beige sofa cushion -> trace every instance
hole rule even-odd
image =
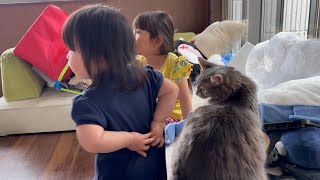
[[[231,50],[238,41],[240,41],[245,31],[246,27],[246,23],[243,21],[234,21],[227,20],[219,22],[215,22],[209,26],[201,33],[192,38],[192,40],[197,48],[208,58],[212,55],[215,54],[219,54],[223,55]]]
[[[64,92],[57,91],[56,89],[50,88],[44,88],[42,95],[38,98],[28,99],[19,101],[7,102],[4,98],[0,98],[0,136],[12,134],[22,134],[29,133],[48,132],[75,130],[75,125],[71,117],[70,113],[73,94]]]

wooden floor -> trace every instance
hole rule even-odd
[[[92,179],[93,175],[93,171],[94,155],[88,153],[82,149],[79,145],[74,132],[67,132],[63,133],[51,133],[27,135],[0,137],[0,180],[5,179],[25,180],[46,179],[58,180],[73,179],[81,180],[86,179]]]

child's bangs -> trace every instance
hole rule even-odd
[[[75,23],[73,23],[73,18],[71,18],[67,20],[63,27],[62,37],[65,44],[67,48],[73,51],[76,49],[76,44],[75,40],[76,38],[75,29],[76,31]]]
[[[147,30],[148,32],[148,22],[147,24],[148,20],[148,17],[144,15],[140,14],[142,15],[139,15],[139,16],[135,18],[133,23],[135,28],[136,28],[143,30]]]

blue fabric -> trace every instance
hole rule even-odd
[[[291,106],[277,105],[263,104],[259,104],[259,109],[260,117],[263,123],[273,123],[278,122],[289,121],[289,116],[294,114],[293,107]]]
[[[286,132],[282,134],[281,139],[288,153],[286,158],[293,163],[302,167],[307,168],[316,168],[320,169],[320,128],[314,127],[306,127],[294,131]],[[263,104],[259,104],[260,117],[263,123],[273,123],[286,121],[305,120],[305,119],[320,123],[320,106],[303,106],[299,105],[291,106],[279,105]]]
[[[290,119],[307,119],[316,122],[320,123],[320,106],[295,106],[293,107],[294,111],[294,115],[290,115],[289,118]]]
[[[265,123],[273,123],[287,121],[293,121],[299,119],[306,119],[320,123],[320,106],[305,106],[299,105],[291,106],[281,105],[263,104],[259,104],[259,109],[260,117],[264,124]]]
[[[172,144],[177,136],[179,136],[182,131],[183,127],[186,122],[190,117],[192,113],[193,112],[189,112],[186,119],[178,122],[169,123],[165,128],[165,144],[168,145]]]
[[[226,65],[233,59],[235,55],[229,52],[230,53],[226,53],[222,58],[222,62]]]
[[[146,133],[150,132],[150,126],[156,106],[157,95],[163,80],[163,75],[159,72],[147,66],[147,80],[144,86],[134,91],[119,91],[117,80],[109,73],[104,73],[102,83],[97,88],[89,88],[82,94],[74,98],[72,109],[72,117],[77,125],[88,124],[93,124],[101,126],[107,131],[120,131]],[[100,153],[96,155],[95,168],[95,179],[121,180],[124,179],[140,179],[161,180],[166,179],[165,146],[161,148],[151,147],[147,152],[147,157],[145,158],[135,152],[128,149],[123,149],[110,153]],[[132,84],[133,80],[129,79],[128,85]],[[133,72],[128,69],[129,73]],[[135,77],[133,75],[129,77]]]
[[[287,151],[287,156],[286,158],[293,163],[302,167],[307,168],[311,168],[320,169],[320,128],[312,127],[308,127],[306,128],[302,128],[298,130],[290,132],[287,132],[282,135],[281,140],[285,147]]]

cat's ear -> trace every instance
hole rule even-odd
[[[216,74],[210,77],[210,79],[211,83],[216,87],[221,86],[219,85],[223,84],[223,76],[220,74]]]
[[[198,57],[198,60],[202,68],[205,69],[213,66],[214,65],[201,57]]]

